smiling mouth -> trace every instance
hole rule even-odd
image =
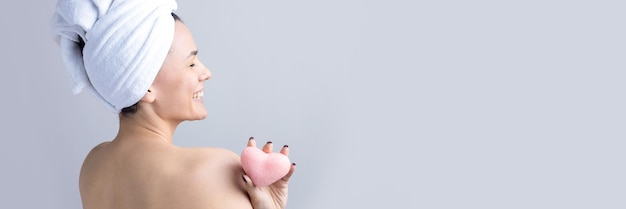
[[[193,97],[192,96],[193,100],[202,100],[203,98],[203,94],[204,94],[203,90],[199,90],[199,91],[194,92]]]

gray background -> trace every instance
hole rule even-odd
[[[207,1],[179,0],[179,13],[188,24],[199,46],[201,58],[214,74],[213,79],[206,83],[205,102],[210,114],[207,120],[183,123],[177,133],[174,143],[183,146],[217,146],[240,152],[249,136],[289,145],[298,168],[291,184],[289,208],[626,208],[625,129],[625,98],[626,14],[624,1],[559,1],[555,0],[495,1],[411,1],[321,0],[309,1],[253,0]],[[117,118],[87,93],[72,96],[60,59],[58,47],[51,40],[48,24],[56,1],[21,0],[5,2],[0,18],[2,29],[2,72],[0,78],[2,144],[0,148],[0,208],[81,208],[77,181],[82,160],[92,147],[103,141],[112,139],[117,132]]]

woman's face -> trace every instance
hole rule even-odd
[[[198,51],[194,40],[188,28],[181,21],[176,21],[174,39],[170,50],[159,72],[152,85],[150,90],[154,95],[154,99],[153,104],[155,112],[163,119],[176,121],[204,119],[207,115],[207,111],[203,103],[203,82],[211,78],[211,72],[198,60],[197,55]]]

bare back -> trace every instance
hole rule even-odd
[[[94,148],[85,159],[80,176],[80,191],[84,209],[112,209],[139,208],[146,209],[169,208],[252,208],[247,194],[244,190],[241,180],[242,171],[238,156],[234,153],[225,149],[207,148],[183,148],[153,140],[126,139],[102,143]]]

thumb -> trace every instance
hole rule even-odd
[[[254,183],[252,181],[249,176],[248,176],[244,174],[243,173],[242,177],[246,191],[248,191],[248,192],[254,189],[255,187]]]
[[[267,208],[267,204],[263,204],[268,202],[267,197],[265,197],[263,193],[260,189],[256,187],[252,181],[246,174],[242,175],[242,179],[244,182],[244,186],[247,193],[254,208]]]

